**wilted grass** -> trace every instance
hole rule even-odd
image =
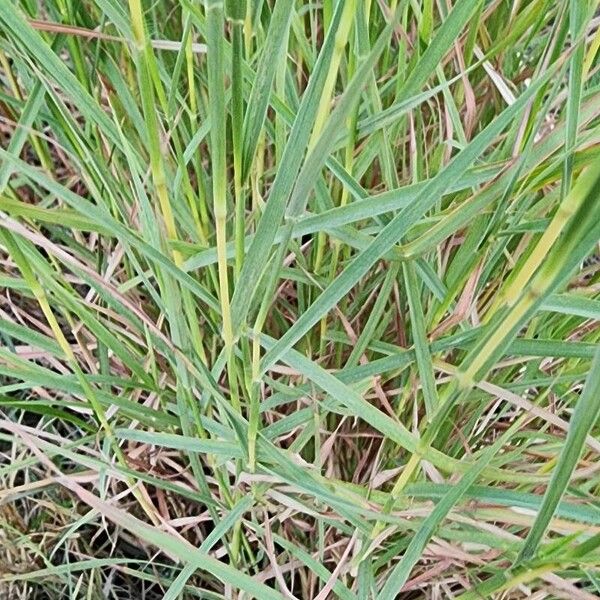
[[[600,17],[596,0],[323,0],[319,3],[284,0],[158,0],[0,0],[0,287],[0,598],[280,598],[360,600],[406,598],[595,598],[600,596],[599,346],[600,288]]]

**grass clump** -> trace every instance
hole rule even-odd
[[[599,429],[600,203],[600,14],[595,0],[414,0],[230,1],[0,0],[0,337],[0,597],[15,598],[230,598],[381,600],[428,598],[596,598],[600,593]]]

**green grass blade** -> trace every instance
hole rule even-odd
[[[449,165],[425,185],[412,204],[403,209],[379,234],[364,251],[360,253],[344,271],[305,312],[265,356],[263,360],[263,370],[267,369],[317,322],[358,282],[380,257],[390,250],[401,238],[411,225],[417,221],[466,170],[473,162],[511,122],[551,75],[547,74],[528,88],[513,105],[507,108],[483,131],[474,140],[457,155]]]
[[[517,559],[516,564],[533,559],[550,521],[553,517],[564,494],[582,453],[586,437],[592,429],[600,414],[600,347],[596,352],[585,386],[577,403],[570,423],[568,432],[538,513]]]

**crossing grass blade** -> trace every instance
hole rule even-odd
[[[264,124],[277,66],[277,58],[284,54],[283,47],[293,12],[293,0],[285,0],[275,4],[258,66],[248,101],[248,106],[244,121],[242,166],[243,170],[242,180],[245,181],[248,177],[262,128]]]
[[[426,184],[411,204],[399,212],[367,247],[302,315],[286,333],[263,358],[263,371],[276,362],[280,354],[291,347],[301,337],[339,301],[365,274],[375,263],[399,241],[404,233],[437,202],[452,183],[456,181],[496,137],[509,124],[549,77],[549,73],[527,89],[516,103],[507,108],[482,132],[463,149],[447,167]]]
[[[288,199],[292,191],[317,114],[319,98],[322,92],[335,45],[335,37],[342,13],[342,3],[338,3],[337,7],[306,90],[304,94],[286,144],[270,193],[270,199],[260,217],[254,238],[247,252],[232,301],[232,315],[234,332],[238,331],[248,312],[253,291],[264,271],[265,257],[270,251],[274,235],[283,217]]]
[[[597,350],[593,363],[580,398],[577,402],[565,441],[561,451],[536,519],[526,539],[517,559],[517,564],[533,559],[550,521],[556,512],[557,507],[567,488],[570,479],[581,456],[586,437],[597,421],[600,413],[600,350]]]
[[[470,469],[464,474],[459,483],[455,484],[439,501],[431,513],[424,521],[408,545],[402,558],[391,572],[385,584],[377,596],[377,600],[392,600],[396,597],[398,590],[402,589],[408,579],[413,568],[424,552],[427,544],[431,539],[445,517],[475,482],[483,470],[490,462],[496,453],[501,449],[504,442],[508,439],[517,428],[514,424],[505,435],[501,437],[492,445],[484,450]]]

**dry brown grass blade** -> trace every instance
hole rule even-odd
[[[118,36],[111,35],[100,31],[87,29],[82,27],[35,19],[28,19],[29,24],[36,30],[52,33],[82,37],[88,39],[95,39],[123,44],[130,44],[134,42]],[[181,42],[177,41],[161,39],[154,39],[150,40],[151,46],[156,49],[179,52],[182,46]],[[202,54],[206,53],[206,45],[199,43],[191,43],[191,50],[193,53]]]

